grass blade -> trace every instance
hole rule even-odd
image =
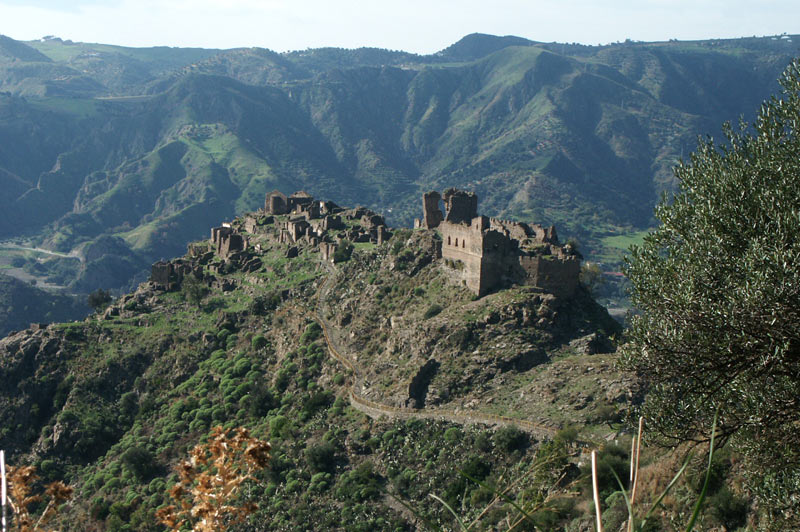
[[[441,503],[454,517],[458,523],[461,528],[462,532],[467,532],[468,529],[457,513],[455,512],[449,504],[435,494],[429,494],[429,496]]]
[[[647,512],[642,522],[642,528],[644,526],[665,497],[674,486],[685,471],[689,464],[692,455],[688,455],[682,466],[665,489]]]
[[[596,514],[596,518],[597,532],[603,532],[603,531],[598,484],[596,479],[598,478],[596,461],[597,455],[597,451],[593,450],[591,454],[592,481],[593,491],[593,496]]]
[[[702,504],[706,496],[711,474],[713,456],[714,454],[714,445],[719,412],[719,409],[716,410],[713,424],[709,450],[708,464],[703,487],[690,520],[687,525],[686,532],[689,532],[693,529],[700,512]]]
[[[633,514],[632,499],[628,497],[626,490],[621,480],[617,474],[612,467],[608,467],[620,487],[620,490],[625,501],[627,508],[629,517],[629,521],[632,523],[634,518]]]

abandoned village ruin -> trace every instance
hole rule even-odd
[[[578,286],[581,256],[570,246],[560,246],[554,227],[545,228],[539,225],[501,220],[477,215],[477,194],[450,188],[440,194],[434,191],[423,194],[423,218],[415,221],[415,228],[431,232],[433,260],[439,260],[454,282],[461,284],[480,297],[506,286],[514,284],[530,285],[559,296],[570,296]],[[320,201],[301,191],[288,196],[276,190],[266,195],[263,211],[247,214],[212,229],[210,241],[189,245],[188,258],[156,263],[152,268],[151,280],[169,290],[178,288],[183,277],[190,273],[212,285],[215,280],[203,277],[203,266],[213,273],[235,269],[246,273],[258,271],[263,264],[259,256],[266,247],[276,243],[286,246],[286,258],[298,257],[300,247],[319,252],[323,261],[338,262],[346,257],[336,251],[353,243],[383,244],[392,236],[385,224],[383,217],[363,207],[345,209],[329,201]],[[445,213],[438,207],[441,200],[445,205]],[[220,286],[224,291],[233,287]]]

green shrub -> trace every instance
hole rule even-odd
[[[272,436],[279,437],[283,436],[287,434],[290,426],[288,418],[282,415],[278,415],[270,419],[269,424],[270,429],[270,433]]]
[[[135,477],[138,481],[143,482],[149,479],[157,473],[158,469],[155,458],[146,448],[138,446],[134,446],[125,451],[121,456],[121,460],[123,464]]]
[[[267,344],[266,338],[262,335],[257,335],[252,338],[251,343],[251,347],[255,350],[259,350],[264,348]]]
[[[348,500],[358,502],[364,502],[370,500],[375,500],[379,498],[381,494],[381,482],[380,478],[374,470],[374,465],[370,462],[364,462],[355,469],[340,476],[336,486],[335,495],[341,500]]]
[[[199,306],[202,301],[209,293],[209,289],[202,280],[198,279],[195,275],[191,274],[186,276],[182,281],[181,286],[183,296],[186,301],[190,302],[196,306]]]
[[[329,391],[326,390],[312,393],[308,399],[303,403],[302,411],[308,415],[312,415],[322,408],[325,408],[331,405],[334,399],[334,394]]]
[[[339,243],[333,255],[333,262],[336,263],[345,262],[351,258],[354,247],[352,243],[346,240],[344,240]]]
[[[617,444],[613,443],[607,443],[598,454],[597,467],[597,479],[600,496],[604,499],[619,489],[619,484],[614,476],[614,472],[623,483],[627,490],[629,476],[630,462],[628,450]],[[590,465],[588,464],[583,467],[583,471],[587,476],[583,486],[584,492],[591,493],[591,480]]]
[[[312,321],[306,328],[303,334],[301,335],[300,340],[301,345],[306,345],[310,344],[319,338],[322,334],[322,329],[318,323]]]
[[[748,511],[748,502],[746,499],[736,495],[727,486],[723,486],[720,490],[708,499],[708,504],[714,517],[728,530],[734,530],[745,525]]]
[[[326,490],[330,487],[330,483],[332,478],[332,474],[325,472],[319,472],[312,476],[308,490],[316,492],[321,492]]]
[[[524,449],[529,442],[527,434],[514,425],[501,427],[495,432],[494,439],[495,446],[503,452],[508,453]]]
[[[425,312],[422,319],[429,319],[439,314],[443,309],[440,305],[436,304],[432,304]]]
[[[336,454],[337,450],[334,444],[330,442],[324,442],[312,445],[306,448],[304,453],[306,461],[310,468],[316,472],[324,472],[333,473],[336,466]]]
[[[414,252],[410,249],[406,249],[397,255],[396,262],[400,270],[404,269],[414,260],[415,256]]]
[[[456,442],[462,438],[462,433],[460,429],[456,427],[450,427],[445,431],[444,436],[445,440],[449,442]]]
[[[117,489],[122,486],[122,482],[120,478],[115,477],[108,480],[105,484],[103,488],[106,493]]]
[[[255,296],[248,307],[251,314],[256,315],[264,315],[278,307],[282,301],[281,296],[279,292],[271,292],[267,294]]]
[[[261,417],[265,415],[271,410],[279,407],[279,402],[270,388],[262,383],[260,383],[253,386],[249,394],[249,399],[248,406],[249,412],[252,417]]]

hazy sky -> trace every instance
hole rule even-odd
[[[520,36],[539,41],[578,42],[589,44],[607,43],[629,39],[649,41],[677,38],[681,40],[800,33],[800,1],[795,0],[467,0],[84,0],[0,0],[0,33],[23,41],[50,35],[77,41],[140,46],[164,45],[214,48],[261,47],[282,51],[327,46],[347,47],[372,46],[422,53],[436,52],[472,32]]]

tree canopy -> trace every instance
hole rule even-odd
[[[710,432],[715,411],[719,408],[721,433],[745,455],[752,490],[760,497],[761,509],[769,508],[770,518],[785,519],[800,503],[800,354],[800,98],[800,63],[796,59],[781,76],[782,93],[763,104],[754,125],[725,126],[726,143],[719,145],[710,138],[702,141],[690,160],[675,169],[680,187],[671,199],[665,196],[655,210],[661,225],[633,250],[626,269],[632,285],[632,300],[641,313],[633,318],[624,361],[643,378],[649,392],[642,409],[652,428],[667,442],[703,439]]]

